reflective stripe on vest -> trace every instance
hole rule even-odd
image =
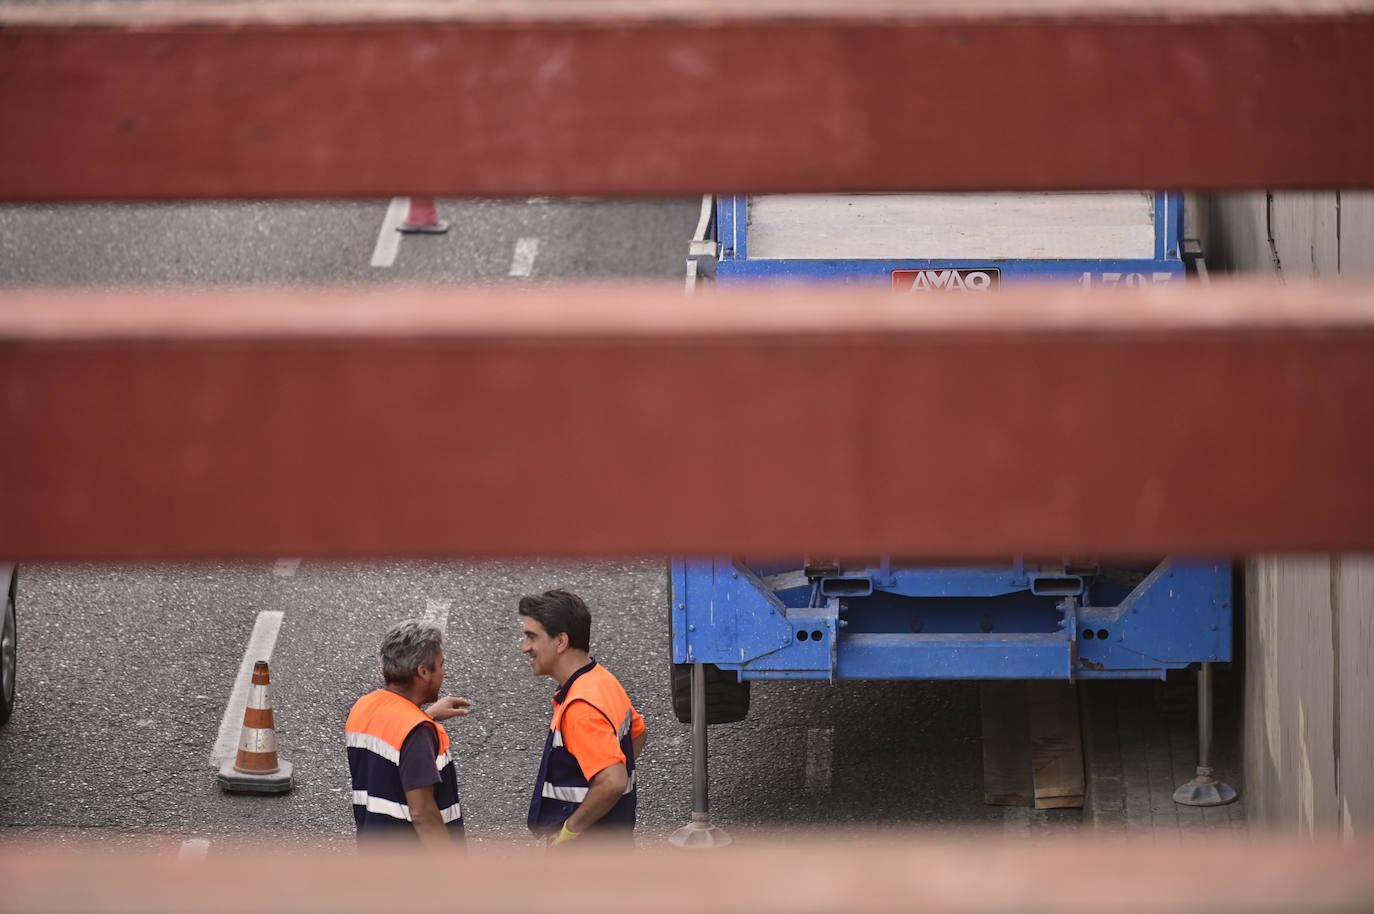
[[[584,802],[589,788],[572,786],[556,787],[546,780],[543,785],[543,797],[577,803]],[[632,772],[628,779],[626,788],[622,792],[622,796],[630,794],[636,788],[635,776]]]
[[[413,821],[408,806],[378,797],[370,797],[365,790],[353,790],[352,795],[352,801],[355,806],[365,807],[367,811],[387,816],[408,822]],[[443,820],[446,824],[456,820],[461,817],[461,806],[455,803],[450,807],[440,810]]]
[[[582,701],[600,713],[613,726],[625,760],[627,783],[620,800],[596,825],[633,826],[635,821],[636,781],[632,739],[630,735],[634,713],[628,696],[614,676],[593,661],[573,676],[562,690],[564,701],[556,704],[528,815],[528,826],[537,833],[555,831],[587,797],[589,784],[576,759],[566,747],[561,729],[564,711],[575,702]]]
[[[359,831],[395,827],[410,829],[411,816],[400,778],[400,750],[406,737],[418,725],[428,725],[436,735],[439,751],[434,764],[441,780],[434,787],[434,799],[444,822],[458,832],[463,827],[454,766],[449,752],[450,744],[444,728],[434,723],[418,706],[396,693],[381,688],[360,698],[351,711],[346,726],[346,741],[352,785],[352,795],[355,824]]]

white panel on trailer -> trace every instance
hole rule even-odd
[[[748,257],[752,259],[919,259],[958,260],[1147,259],[1155,257],[1154,193],[1134,192],[1047,192],[1024,193],[761,195],[748,199]]]

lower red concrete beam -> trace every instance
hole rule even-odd
[[[0,555],[17,558],[684,553],[710,550],[971,557],[1019,552],[1086,555],[1374,548],[1374,286],[1243,286],[1086,296],[1052,289],[912,301],[880,293],[792,291],[682,298],[676,287],[200,293],[192,297],[64,292],[0,294],[0,517]]]
[[[200,859],[181,859],[153,841],[144,852],[64,841],[62,847],[9,843],[0,849],[0,876],[5,886],[4,911],[241,914],[246,908],[306,912],[358,912],[423,909],[433,904],[435,883],[413,878],[417,866],[438,872],[463,895],[463,910],[571,914],[697,914],[704,911],[792,914],[799,911],[865,914],[1017,914],[1052,911],[1062,914],[1201,914],[1219,911],[1342,913],[1368,910],[1374,901],[1374,854],[1360,842],[1259,832],[1239,839],[1221,831],[1174,841],[1128,840],[1104,830],[1081,836],[1066,830],[1032,840],[1013,840],[1002,830],[820,831],[808,834],[794,829],[771,834],[755,830],[725,853],[700,855],[661,845],[628,855],[589,836],[568,849],[555,879],[543,848],[491,849],[447,853],[382,846],[367,849],[367,879],[357,878],[361,861],[350,840],[333,851],[243,836]],[[826,861],[802,872],[799,860]]]

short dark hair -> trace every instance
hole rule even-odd
[[[552,639],[565,632],[569,638],[569,647],[590,651],[591,616],[587,606],[579,596],[563,589],[553,589],[538,595],[528,595],[521,598],[518,605],[519,616],[532,618],[540,624]]]

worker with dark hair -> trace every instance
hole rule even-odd
[[[351,776],[354,818],[359,837],[416,836],[427,846],[444,847],[463,842],[463,826],[454,765],[449,753],[450,740],[440,721],[468,714],[471,701],[456,697],[438,698],[445,674],[441,630],[437,623],[407,619],[390,627],[383,637],[380,650],[385,687],[363,696],[354,704],[346,723],[347,754]]]
[[[550,675],[557,683],[551,724],[528,813],[528,826],[535,834],[548,838],[551,848],[575,839],[591,829],[594,835],[632,840],[636,809],[635,763],[645,744],[645,725],[617,678],[589,656],[591,616],[581,597],[562,589],[522,598],[517,609],[523,620],[522,651],[536,676]]]

